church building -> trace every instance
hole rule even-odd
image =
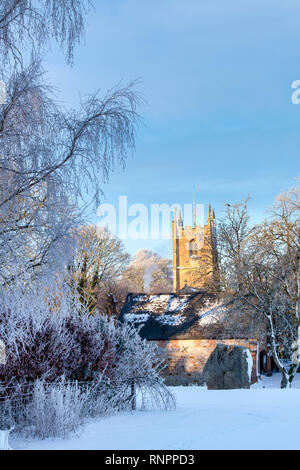
[[[250,379],[251,383],[255,382],[260,372],[270,372],[270,363],[264,338],[256,323],[250,323],[248,313],[238,306],[233,298],[224,298],[218,288],[218,259],[216,245],[216,223],[214,211],[209,206],[207,222],[204,226],[198,225],[194,214],[194,226],[185,226],[180,211],[176,212],[172,224],[173,262],[173,292],[158,294],[134,293],[129,294],[121,312],[119,320],[137,327],[142,338],[155,342],[159,353],[165,359],[166,367],[163,372],[166,384],[177,385],[196,383],[203,384],[203,370],[207,361],[219,342],[231,346],[242,346],[248,349],[252,360]]]

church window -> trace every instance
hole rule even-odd
[[[192,239],[189,243],[189,254],[190,258],[194,258],[197,257],[197,245],[195,241],[195,239]]]

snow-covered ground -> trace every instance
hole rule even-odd
[[[171,387],[177,399],[177,411],[161,412],[138,412],[124,413],[104,419],[91,422],[81,429],[79,435],[64,439],[32,441],[11,439],[10,443],[14,449],[165,449],[169,450],[178,449],[300,449],[299,431],[300,427],[300,374],[297,374],[293,389],[283,390],[279,389],[280,375],[276,374],[270,378],[265,378],[249,390],[209,391],[203,387]]]

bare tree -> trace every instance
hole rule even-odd
[[[29,273],[34,276],[47,274],[50,267],[53,272],[60,271],[69,261],[72,249],[72,230],[81,224],[83,218],[78,208],[84,206],[83,194],[89,193],[89,197],[96,205],[102,193],[101,182],[108,179],[109,173],[117,162],[124,166],[128,154],[134,150],[135,131],[138,121],[137,106],[142,102],[135,90],[135,82],[125,86],[119,85],[100,97],[99,93],[92,94],[80,103],[79,109],[67,111],[55,102],[52,89],[48,86],[39,56],[46,51],[53,37],[65,51],[67,61],[71,62],[74,47],[83,36],[85,15],[91,2],[82,0],[46,0],[2,0],[0,7],[0,55],[2,62],[0,77],[6,84],[6,103],[0,106],[0,283],[12,282],[19,276]],[[61,256],[54,256],[59,251]]]
[[[243,259],[248,239],[251,234],[253,229],[249,224],[248,206],[249,196],[244,200],[235,204],[226,204],[226,212],[225,216],[219,223],[217,229],[217,233],[219,260],[219,268],[220,284],[225,291],[236,292],[241,292],[243,288]]]
[[[269,327],[270,344],[274,361],[282,374],[281,388],[285,388],[288,384],[291,385],[300,364],[300,209],[300,192],[298,188],[283,194],[279,195],[271,213],[271,219],[256,227],[249,241],[249,248],[244,260],[243,277],[248,290],[248,296],[243,296],[244,300],[259,313],[265,316]]]
[[[122,280],[128,283],[135,292],[143,292],[172,291],[172,277],[171,260],[164,258],[149,250],[143,249],[145,250],[139,250],[134,256],[127,270],[122,274]]]
[[[173,291],[172,272],[172,263],[170,259],[166,258],[158,258],[157,269],[154,270],[152,274],[152,278],[150,283],[149,290],[150,293],[169,293]]]
[[[65,53],[67,61],[72,62],[74,46],[83,38],[85,22],[85,15],[92,5],[90,0],[1,0],[0,9],[0,48],[4,58],[16,60],[22,63],[23,57],[23,51],[24,47],[28,48],[36,52],[40,52],[43,47],[49,45],[49,41],[52,37],[57,41]]]
[[[143,102],[136,92],[134,82],[124,86],[120,84],[104,94],[94,93],[81,102],[78,110],[66,110],[55,102],[51,88],[46,85],[45,74],[39,59],[48,49],[52,38],[64,49],[67,62],[72,62],[74,45],[83,37],[85,12],[90,2],[82,0],[0,0],[0,77],[6,84],[6,103],[0,106],[0,334],[7,347],[7,353],[10,358],[0,372],[7,380],[9,368],[11,380],[22,378],[31,383],[39,377],[46,381],[52,375],[53,380],[68,373],[68,365],[77,368],[79,364],[76,355],[85,363],[84,369],[91,367],[89,349],[94,361],[93,372],[112,371],[105,384],[106,391],[108,383],[118,389],[116,404],[122,407],[121,396],[126,407],[132,401],[131,388],[133,382],[158,396],[163,384],[158,374],[160,365],[156,366],[155,349],[140,339],[137,332],[126,326],[115,326],[113,321],[100,317],[91,318],[86,304],[81,302],[73,284],[67,283],[65,267],[70,264],[75,239],[74,234],[82,220],[80,208],[85,200],[83,196],[87,191],[96,205],[99,201],[102,180],[107,180],[111,170],[117,162],[124,166],[128,154],[134,150],[136,126],[139,120],[136,107]],[[114,244],[109,263],[107,251],[110,245],[107,239],[100,258],[103,263],[100,268],[97,257],[87,267],[87,258],[84,253],[79,272],[86,264],[85,273],[92,285],[107,276],[117,275],[112,260],[118,250],[118,241]],[[99,249],[98,241],[92,238],[91,248]],[[100,349],[104,345],[102,358],[94,352]],[[108,332],[101,338],[101,326]],[[117,361],[109,367],[109,360],[113,358]],[[128,255],[122,254],[124,264]],[[67,388],[62,384],[62,394]]]
[[[270,218],[262,223],[251,227],[248,221],[247,201],[227,207],[226,217],[219,226],[219,233],[221,261],[221,276],[224,292],[230,292],[246,306],[248,306],[251,319],[256,313],[258,325],[264,321],[268,332],[268,337],[273,359],[282,374],[281,387],[285,387],[292,382],[299,366],[300,328],[299,313],[300,291],[300,213],[299,208],[300,196],[299,187],[280,195],[271,211]]]
[[[134,91],[134,84],[121,88],[112,89],[101,99],[96,95],[91,96],[81,107],[79,111],[62,112],[49,97],[49,91],[43,83],[43,75],[38,62],[32,62],[28,68],[15,74],[8,83],[6,104],[0,108],[0,257],[3,253],[3,263],[2,282],[13,279],[15,275],[19,275],[21,268],[17,269],[19,263],[27,271],[43,266],[49,259],[49,254],[55,245],[65,242],[71,227],[79,223],[77,204],[82,199],[83,191],[90,192],[95,204],[99,202],[102,178],[107,180],[109,173],[117,160],[124,165],[128,149],[131,152],[134,148],[135,127],[139,118],[136,109],[139,99]]]
[[[91,311],[95,308],[97,301],[97,296],[107,283],[111,283],[120,277],[129,264],[130,256],[125,251],[124,246],[122,241],[105,229],[90,225],[81,227],[76,233],[77,243],[72,269],[72,278],[77,284],[82,302],[87,300]]]
[[[104,314],[110,317],[115,317],[116,321],[118,319],[125,301],[128,293],[135,291],[134,286],[131,286],[130,283],[119,278],[115,279],[108,280],[102,283],[97,293],[97,308],[100,314]]]

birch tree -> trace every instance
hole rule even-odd
[[[137,109],[141,101],[135,90],[135,83],[114,87],[101,95],[97,92],[93,93],[80,103],[78,109],[65,109],[55,101],[52,89],[47,83],[40,56],[47,51],[51,40],[55,40],[64,49],[68,63],[72,60],[74,47],[84,34],[85,13],[89,3],[78,0],[57,1],[5,0],[0,4],[0,55],[2,62],[0,77],[6,84],[6,103],[0,106],[0,284],[4,285],[29,272],[33,277],[48,274],[50,268],[53,273],[61,270],[69,261],[72,251],[72,229],[82,223],[83,216],[78,207],[84,207],[84,194],[97,205],[102,193],[101,182],[107,181],[111,170],[118,163],[124,166],[128,153],[134,152],[136,127],[139,119]],[[55,256],[58,251],[62,256]]]
[[[37,53],[47,48],[51,39],[55,40],[63,50],[67,61],[72,62],[74,49],[75,45],[81,41],[84,35],[85,20],[86,14],[92,7],[92,3],[88,0],[1,0],[0,9],[0,39],[1,53],[4,59],[9,62],[23,62],[24,49]]]

